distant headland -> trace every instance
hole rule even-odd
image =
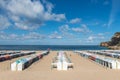
[[[106,47],[110,49],[113,49],[118,50],[116,49],[120,50],[120,32],[116,32],[113,36],[110,41],[104,42],[102,42],[101,41],[100,46]]]

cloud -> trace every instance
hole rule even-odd
[[[45,21],[61,21],[66,19],[65,14],[56,14],[52,12],[53,8],[54,8],[53,4],[47,1],[43,0],[44,1],[38,0],[0,0],[0,11],[1,9],[2,13],[0,13],[0,15],[8,16],[9,17],[5,19],[11,20],[8,22],[10,23],[14,23],[12,24],[18,28],[25,30],[32,30],[37,28],[42,25]]]
[[[13,34],[7,34],[2,31],[0,33],[0,40],[14,40],[15,39],[16,40],[18,36],[19,35]]]
[[[91,32],[87,26],[88,25],[82,24],[81,27],[78,27],[72,28],[72,31],[77,32],[86,33],[90,33]]]
[[[53,8],[54,8],[54,5],[51,3],[45,0],[42,0],[43,4],[45,4],[46,8],[49,13],[51,13]]]
[[[92,42],[102,40],[106,39],[105,38],[105,34],[101,33],[99,33],[95,35],[91,35],[87,38],[87,42]]]
[[[42,34],[35,32],[30,32],[26,34],[21,34],[19,35],[14,33],[10,34],[8,34],[2,31],[0,31],[0,40],[19,40],[17,41],[24,40],[41,40],[46,39],[44,40],[49,39],[61,39],[64,37],[56,31],[51,34],[47,35]]]
[[[30,32],[27,34],[22,34],[20,35],[12,33],[13,34],[8,34],[4,32],[1,31],[0,34],[0,40],[32,40],[32,39],[36,40],[39,39],[37,40],[41,39],[45,39],[46,37],[46,35],[44,35],[34,32]]]
[[[5,16],[0,15],[0,30],[3,30],[8,28],[11,24]]]
[[[69,23],[73,24],[81,22],[81,19],[80,18],[76,18],[69,21],[71,22]]]
[[[41,25],[37,24],[29,23],[27,24],[23,22],[17,22],[16,21],[15,26],[17,26],[17,28],[24,30],[32,30],[36,29]]]
[[[120,14],[120,0],[112,0],[112,8],[109,19],[108,23],[108,27],[110,27],[115,20],[115,19],[118,14],[119,12]]]
[[[54,33],[49,36],[49,38],[54,39],[62,39],[63,37],[61,35],[60,36],[56,30]]]
[[[67,25],[63,25],[59,27],[60,32],[64,32],[62,33],[69,31],[70,30],[69,25],[65,24]]]
[[[66,24],[61,26],[60,25],[59,30],[61,34],[64,38],[73,38],[74,36],[72,32],[71,34],[71,29],[69,25]]]
[[[97,37],[91,36],[89,36],[88,39],[89,42],[93,42],[93,40]]]
[[[23,33],[22,38],[25,39],[45,39],[46,37],[46,35],[44,35],[34,32],[29,32],[31,33],[24,35]]]
[[[76,33],[86,33],[84,34],[89,33],[93,32],[86,26],[88,25],[83,24],[79,27],[73,27],[66,24],[61,26],[60,25],[59,30],[61,32],[59,32],[62,36],[64,38],[73,38],[77,37],[78,34]]]
[[[66,19],[65,14],[59,14],[55,15],[57,14],[53,14],[51,15],[47,15],[47,18],[45,15],[46,19],[47,20],[51,20],[58,21],[65,20]]]
[[[82,28],[76,27],[78,28],[72,28],[73,31],[78,32],[84,32],[84,29]]]
[[[66,24],[59,27],[59,34],[63,37],[61,38],[67,39],[78,38],[78,34],[81,33],[88,34],[86,33],[91,33],[92,31],[86,26],[88,25],[83,24],[79,27],[73,27]]]

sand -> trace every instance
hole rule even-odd
[[[18,59],[19,58],[13,59],[8,61],[0,62],[0,80],[120,80],[120,70],[115,70],[106,68],[94,62],[84,58],[76,54],[75,53],[74,55],[72,51],[66,51],[68,55],[71,59],[74,64],[74,68],[72,69],[67,70],[69,71],[57,71],[56,69],[52,69],[51,71],[51,66],[52,58],[56,56],[57,51],[51,51],[50,54],[49,54],[42,59],[34,63],[29,67],[23,71],[16,71],[14,72],[10,71],[10,63]],[[71,53],[71,57],[70,55]]]

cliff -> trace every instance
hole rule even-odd
[[[120,49],[120,32],[116,32],[113,37],[112,37],[110,41],[104,42],[102,42],[101,41],[100,46],[106,47],[112,49]]]

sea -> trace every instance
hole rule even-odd
[[[48,50],[46,49],[55,50],[107,50],[107,48],[99,46],[100,45],[0,45],[0,50]]]

